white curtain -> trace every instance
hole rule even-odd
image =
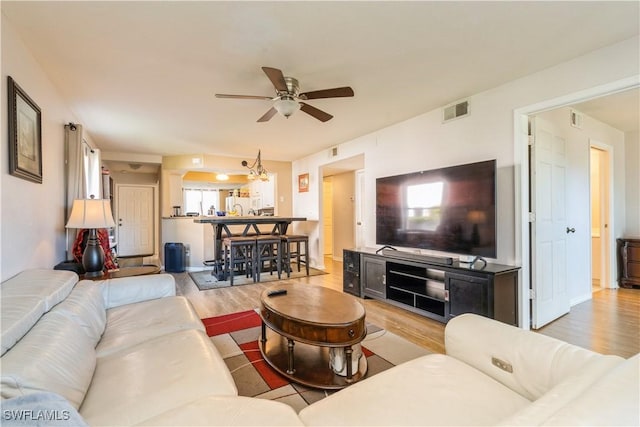
[[[86,142],[83,144],[84,170],[84,178],[85,198],[90,198],[92,197],[98,199],[102,198],[102,185],[101,162],[100,150],[89,147]]]
[[[89,198],[92,194],[97,198],[101,198],[102,192],[101,163],[100,154],[100,150],[90,147],[82,137],[83,127],[79,124],[65,125],[65,161],[66,165],[65,174],[66,185],[65,216],[65,224],[69,217],[74,200],[77,199]],[[67,259],[72,259],[72,248],[77,232],[75,229],[69,229],[67,235]]]

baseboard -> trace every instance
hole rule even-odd
[[[581,295],[577,297],[570,300],[570,305],[571,307],[586,301],[588,301],[592,299],[592,294],[590,291],[589,293]]]

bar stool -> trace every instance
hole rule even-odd
[[[256,271],[257,281],[260,282],[260,277],[264,266],[264,262],[269,262],[269,270],[271,276],[275,266],[279,280],[281,278],[282,268],[282,241],[280,236],[272,235],[258,235],[256,238]]]
[[[256,245],[256,237],[235,236],[223,238],[223,243],[224,253],[223,257],[225,278],[228,278],[232,287],[233,285],[236,265],[241,272],[244,265],[244,271],[247,278],[251,276],[254,282],[256,279],[255,261]]]
[[[281,235],[286,261],[285,265],[287,270],[287,277],[290,277],[291,267],[291,261],[296,260],[298,265],[297,269],[300,273],[300,264],[304,262],[306,269],[306,275],[309,276],[308,249],[308,245],[309,239],[307,235]]]

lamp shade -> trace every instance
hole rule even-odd
[[[287,118],[300,108],[299,103],[292,99],[287,99],[283,98],[278,100],[274,102],[274,108],[282,115]]]
[[[470,223],[475,224],[481,224],[486,222],[487,218],[486,212],[485,211],[477,210],[470,210],[467,215],[467,219]]]
[[[115,227],[110,205],[110,201],[105,199],[76,199],[73,203],[71,213],[65,228],[87,229],[104,228]]]

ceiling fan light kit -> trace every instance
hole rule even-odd
[[[300,104],[294,100],[290,98],[284,99],[282,98],[275,101],[273,105],[277,112],[286,118],[288,118],[296,111],[300,108]]]
[[[343,87],[313,91],[304,93],[299,93],[299,87],[298,80],[292,77],[285,77],[280,69],[268,67],[262,67],[262,69],[274,86],[276,93],[274,97],[247,95],[216,94],[216,98],[249,99],[269,100],[273,101],[272,107],[261,117],[256,121],[261,122],[268,121],[277,113],[287,118],[294,114],[298,109],[323,122],[330,120],[333,116],[319,109],[300,101],[304,100],[343,97],[350,97],[354,96],[354,90],[350,87]]]

